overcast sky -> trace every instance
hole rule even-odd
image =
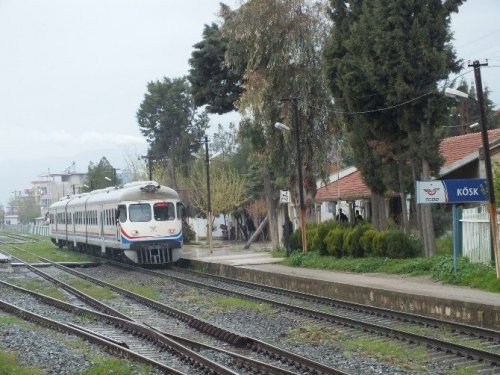
[[[124,154],[145,153],[147,146],[136,122],[135,114],[145,94],[147,81],[184,76],[188,73],[188,61],[194,44],[201,40],[203,25],[215,21],[220,0],[0,0],[0,204],[6,205],[13,192],[29,188],[38,175],[49,172],[56,173],[61,172],[75,161],[77,171],[85,172],[90,161],[97,162],[105,155],[116,168],[124,167]],[[483,86],[490,87],[492,100],[500,107],[500,1],[496,0],[468,0],[452,18],[457,53],[464,61],[489,58],[489,67],[482,69]],[[212,122],[214,127],[227,119],[214,118]],[[463,78],[473,82],[473,72],[468,72]],[[239,0],[227,0],[227,4],[235,6]]]

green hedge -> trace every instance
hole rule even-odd
[[[329,232],[333,229],[339,226],[339,224],[332,220],[331,220],[312,226],[308,231],[309,241],[308,239],[309,249],[317,252],[321,255],[327,255],[328,253],[327,244],[325,240]]]
[[[346,228],[336,227],[329,232],[325,239],[327,250],[329,255],[335,256],[340,258],[345,255],[344,248],[344,235],[346,231]]]
[[[381,257],[393,258],[398,259],[416,257],[420,252],[420,241],[414,236],[406,234],[400,230],[376,231],[370,224],[364,223],[353,226],[349,226],[341,225],[333,221],[329,221],[315,225],[308,225],[307,229],[308,237],[309,251],[315,251],[320,255],[331,255],[339,258],[344,256],[357,257],[362,257],[371,255]],[[292,249],[301,249],[301,243],[300,230],[294,232],[294,237]]]
[[[373,228],[368,224],[360,224],[353,227],[347,231],[345,239],[344,247],[348,255],[352,257],[362,257],[365,255],[365,251],[361,243],[361,239],[364,233],[369,230]]]

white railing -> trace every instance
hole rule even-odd
[[[462,225],[462,255],[469,258],[470,261],[474,263],[487,263],[491,261],[490,241],[490,231],[489,212],[483,207],[475,207],[477,208],[463,209],[461,221]]]
[[[49,236],[50,232],[49,231],[49,226],[47,225],[36,225],[30,224],[26,225],[20,224],[16,224],[18,225],[6,225],[3,229],[9,230],[18,231],[16,232],[38,235],[41,236]]]

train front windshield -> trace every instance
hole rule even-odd
[[[150,222],[154,216],[154,221],[165,221],[174,220],[176,216],[176,212],[175,205],[170,202],[158,202],[153,205],[153,210],[151,209],[151,205],[148,203],[130,204],[128,207],[128,220],[131,222]],[[127,211],[125,206],[120,206],[118,207],[120,223],[127,221]]]
[[[129,220],[132,222],[147,222],[151,221],[152,216],[151,213],[151,208],[150,204],[146,203],[143,203],[139,204],[131,204],[129,207]]]
[[[156,221],[160,221],[173,220],[175,219],[175,207],[173,203],[169,202],[159,202],[155,204],[154,203],[153,209],[154,213],[154,217]]]

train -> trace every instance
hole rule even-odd
[[[185,209],[178,194],[174,189],[161,185],[154,181],[137,181],[125,184],[121,187],[111,187],[65,197],[51,205],[49,209],[49,218],[50,236],[53,243],[60,248],[64,247],[97,256],[101,256],[142,265],[167,265],[176,262],[181,256],[183,240],[182,223],[185,218]]]

